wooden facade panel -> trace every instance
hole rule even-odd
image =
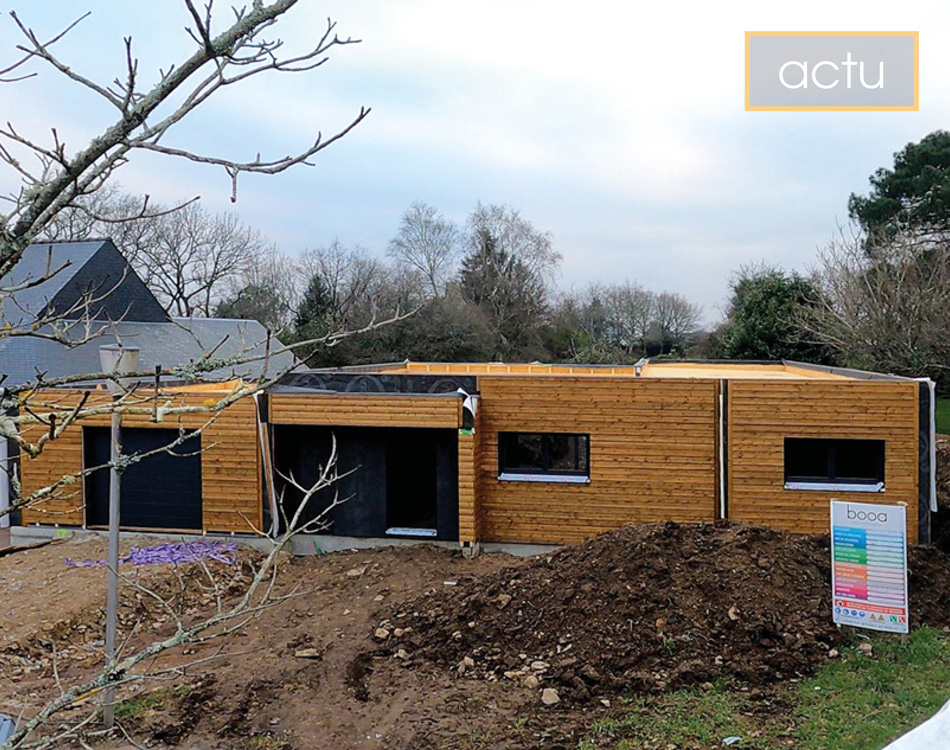
[[[393,394],[345,394],[295,393],[291,394],[272,394],[269,399],[269,421],[273,424],[299,424],[345,426],[411,427],[425,428],[457,428],[460,424],[461,401],[458,397],[441,395],[437,396]]]
[[[458,440],[458,466],[459,542],[476,542],[480,537],[480,514],[478,472],[476,463],[480,434],[480,428],[477,422],[475,434],[460,434]]]
[[[161,422],[152,421],[151,413],[122,415],[123,427],[192,430],[203,427],[201,464],[204,531],[250,532],[246,518],[259,527],[262,522],[261,473],[256,423],[256,406],[251,398],[243,398],[226,408],[212,420],[206,411],[165,416]],[[86,417],[68,428],[60,438],[47,444],[40,456],[35,459],[22,458],[20,468],[24,491],[29,493],[83,469],[82,426],[109,426],[112,415],[105,413]],[[55,492],[51,498],[22,513],[25,523],[84,525],[84,483],[81,478]],[[160,396],[159,404],[163,406],[208,406],[227,395],[227,391],[203,390],[199,393],[176,393]],[[54,404],[58,407],[79,404],[83,392],[74,390],[40,392],[34,395],[30,406],[41,415]],[[83,407],[107,406],[112,398],[105,390],[91,391]],[[143,391],[128,402],[133,408],[150,409],[149,391]]]
[[[653,522],[672,519],[697,522],[714,520],[716,509],[715,441],[718,382],[710,380],[671,381],[629,378],[539,377],[479,376],[480,392],[478,470],[482,541],[552,543],[575,542],[627,523]],[[590,484],[570,484],[499,481],[498,432],[568,432],[590,434]]]
[[[830,498],[866,503],[908,504],[908,539],[917,542],[917,490],[918,464],[917,383],[896,381],[812,381],[805,383],[754,381],[730,381],[728,388],[728,517],[734,520],[762,524],[799,532],[828,532]],[[784,485],[784,439],[790,437],[885,439],[885,492],[877,493],[785,490]]]

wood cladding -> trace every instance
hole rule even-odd
[[[798,383],[755,381],[729,381],[728,389],[727,453],[728,457],[728,517],[733,520],[762,524],[796,532],[827,533],[829,525],[829,502],[831,498],[863,503],[908,504],[908,540],[917,543],[918,421],[917,382],[851,380]],[[880,493],[785,490],[784,485],[784,441],[785,437],[885,439],[885,491]]]
[[[256,406],[251,398],[243,398],[221,412],[209,423],[211,416],[206,411],[169,415],[159,422],[153,422],[150,414],[124,414],[121,425],[131,428],[177,428],[192,430],[203,426],[201,464],[204,531],[251,533],[251,523],[258,528],[262,526],[261,470],[256,429]],[[83,470],[82,426],[109,426],[112,418],[108,413],[86,417],[67,428],[59,438],[46,444],[42,453],[35,459],[22,458],[20,469],[24,494],[28,494]],[[23,523],[84,525],[84,481],[80,476],[59,488],[48,497],[22,512]],[[41,416],[52,409],[77,404],[83,395],[76,390],[40,391],[31,399],[31,408]],[[225,396],[227,392],[204,390],[191,393],[175,393],[160,397],[160,405],[181,406],[207,405]],[[91,391],[85,407],[106,406],[111,399],[107,391]],[[41,431],[35,425],[24,432],[34,441]],[[143,396],[136,404],[143,408],[152,403]]]
[[[917,540],[918,424],[918,384],[910,381],[816,377],[808,379],[637,378],[625,373],[558,372],[540,366],[438,365],[443,370],[476,374],[480,396],[475,433],[458,435],[459,541],[550,543],[576,542],[624,524],[663,521],[708,522],[720,517],[720,449],[725,453],[726,518],[800,532],[827,532],[830,497],[859,502],[908,504],[908,540]],[[255,403],[244,398],[223,412],[203,433],[202,476],[203,524],[206,531],[249,531],[248,520],[260,528],[262,521],[262,484]],[[461,423],[461,398],[453,394],[336,393],[277,393],[269,395],[269,421],[273,424],[457,429]],[[785,437],[884,439],[885,443],[885,491],[879,494],[793,490],[784,489],[784,441]],[[588,484],[499,480],[498,439],[499,432],[588,433],[590,480]],[[21,477],[27,493],[82,470],[82,430],[77,424],[48,446],[37,460],[22,460]],[[23,514],[24,523],[83,524],[83,481],[75,480]],[[206,413],[173,416],[155,425],[148,414],[124,416],[124,426],[197,428],[208,418]],[[44,402],[77,403],[81,393],[76,390],[35,393],[34,409],[42,415]],[[220,392],[198,391],[166,396],[175,405],[206,403],[221,397]],[[719,438],[719,391],[726,391],[725,444]],[[82,424],[107,426],[109,414],[85,417]],[[109,401],[108,393],[98,390],[87,405]]]
[[[697,523],[716,519],[716,407],[719,383],[714,380],[651,380],[622,377],[593,379],[582,377],[479,376],[479,442],[477,458],[482,541],[550,543],[575,542],[624,524],[672,520]],[[582,432],[590,435],[590,484],[579,484],[503,481],[498,479],[498,432]]]
[[[460,425],[461,409],[461,399],[455,394],[422,395],[362,393],[358,394],[276,393],[269,396],[269,421],[273,424],[296,424],[352,426],[456,428]]]
[[[481,524],[480,483],[477,460],[480,450],[481,430],[479,413],[477,413],[475,434],[458,434],[458,468],[459,542],[475,542],[481,538]]]

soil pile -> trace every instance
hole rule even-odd
[[[617,691],[651,692],[735,677],[754,688],[808,673],[825,660],[845,635],[833,625],[830,608],[830,554],[828,536],[791,535],[766,528],[724,523],[683,526],[672,523],[625,527],[525,564],[497,572],[445,592],[431,592],[399,610],[375,632],[386,650],[403,659],[424,658],[470,677],[516,680],[531,687],[556,687],[559,700],[584,701]],[[913,551],[911,583],[915,620],[943,626],[950,618],[950,558],[934,549]]]
[[[938,512],[931,517],[931,541],[934,546],[946,552],[950,552],[950,437],[938,435],[936,443],[937,487]]]

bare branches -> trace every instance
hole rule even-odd
[[[312,520],[305,521],[308,504],[316,494],[329,487],[337,480],[336,465],[336,446],[334,441],[330,457],[316,482],[303,490],[303,498],[293,514],[286,518],[284,529],[262,561],[256,566],[249,584],[243,594],[230,605],[226,605],[222,597],[216,595],[213,613],[189,623],[167,598],[136,581],[125,580],[142,594],[157,602],[158,607],[167,613],[175,629],[173,634],[129,651],[100,673],[78,685],[67,688],[29,719],[20,723],[14,734],[1,746],[3,750],[25,747],[28,738],[50,721],[54,716],[112,685],[121,685],[153,678],[162,674],[148,667],[163,653],[186,646],[207,644],[240,630],[261,613],[294,597],[297,591],[277,596],[275,587],[281,554],[297,534],[319,527],[333,510],[347,500],[337,497]],[[47,738],[40,737],[38,747],[48,747]],[[204,566],[202,570],[209,576],[211,572]]]
[[[260,157],[245,161],[198,153],[186,148],[161,143],[170,130],[217,91],[266,72],[291,73],[310,71],[326,63],[331,48],[359,42],[350,38],[340,39],[331,20],[315,46],[302,54],[283,54],[283,41],[263,38],[262,34],[299,0],[275,0],[271,3],[257,2],[237,10],[230,26],[216,35],[212,30],[212,3],[207,3],[203,15],[191,0],[184,1],[193,24],[187,29],[198,47],[188,58],[163,69],[157,82],[147,88],[139,88],[139,64],[132,54],[132,40],[125,39],[126,67],[124,79],[105,86],[78,72],[54,53],[51,46],[76,26],[81,18],[49,41],[44,41],[14,14],[12,18],[24,36],[23,57],[0,72],[0,82],[22,79],[32,73],[20,73],[29,62],[37,59],[81,87],[93,92],[118,110],[118,118],[84,148],[72,154],[53,131],[53,145],[44,145],[34,138],[23,135],[9,122],[0,132],[0,161],[17,172],[23,188],[7,197],[13,207],[0,226],[0,277],[8,273],[29,243],[63,210],[105,185],[134,151],[151,151],[224,168],[231,182],[232,200],[236,199],[238,177],[243,173],[277,174],[299,164],[313,164],[308,160],[347,134],[366,117],[370,110],[364,107],[348,125],[328,137],[319,132],[311,146],[298,153],[270,159]],[[37,168],[31,167],[11,146],[34,159]]]
[[[849,364],[857,367],[913,376],[928,375],[941,380],[950,368],[950,338],[947,333],[950,322],[950,249],[947,238],[907,230],[869,248],[860,235],[840,230],[838,236],[819,252],[819,266],[812,278],[819,293],[814,305],[802,310],[800,320],[802,327],[818,340],[839,352]]]
[[[367,108],[361,108],[356,118],[342,130],[325,140],[320,132],[311,147],[296,155],[289,155],[269,161],[262,160],[259,154],[253,161],[241,162],[199,154],[183,149],[164,146],[152,141],[127,142],[131,148],[137,148],[186,159],[198,163],[220,166],[224,168],[231,180],[232,189],[231,196],[232,203],[237,201],[237,187],[238,177],[243,173],[251,173],[271,175],[278,174],[296,165],[315,166],[308,160],[312,157],[346,135],[361,122],[371,111]]]

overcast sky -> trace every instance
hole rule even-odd
[[[328,15],[338,23],[338,33],[363,42],[334,50],[325,66],[309,74],[261,78],[208,103],[167,143],[240,159],[281,155],[307,146],[318,130],[328,134],[344,126],[364,104],[374,110],[361,126],[318,158],[318,166],[273,177],[244,177],[235,211],[291,254],[338,239],[382,254],[406,206],[417,199],[433,204],[460,224],[477,201],[511,204],[540,229],[550,231],[564,259],[560,283],[564,289],[594,280],[635,280],[652,289],[678,291],[704,307],[706,321],[718,319],[731,272],[743,263],[762,260],[790,269],[807,270],[817,250],[846,218],[848,194],[867,191],[867,177],[878,167],[892,164],[892,152],[938,128],[950,128],[950,9],[945,2],[681,2],[677,3],[405,0],[392,2],[302,0],[278,28],[289,49],[302,49],[323,31]],[[745,30],[920,30],[920,111],[882,113],[744,112],[744,34]],[[185,4],[175,0],[30,0],[12,4],[23,21],[47,37],[88,9],[93,14],[58,46],[64,60],[82,72],[107,81],[123,71],[123,37],[131,35],[144,77],[189,53]],[[25,133],[42,134],[53,126],[76,148],[111,123],[112,113],[92,95],[43,70],[41,77],[0,88],[0,116]],[[199,195],[210,210],[230,210],[228,181],[222,170],[144,157],[122,169],[123,186],[167,201]],[[3,60],[14,60],[15,27],[5,13],[0,25]]]

